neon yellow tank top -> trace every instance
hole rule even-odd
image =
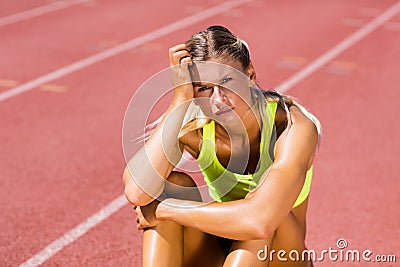
[[[215,120],[203,126],[203,133],[202,146],[197,160],[200,167],[206,183],[207,183],[210,196],[217,202],[225,202],[234,200],[243,199],[249,191],[257,187],[259,181],[264,172],[272,165],[272,160],[269,155],[269,147],[273,129],[276,110],[277,106],[277,102],[266,102],[266,109],[269,109],[267,114],[270,114],[263,123],[263,128],[261,133],[260,154],[260,160],[258,170],[253,174],[240,174],[234,173],[226,169],[218,160],[216,155],[215,136]],[[305,182],[301,191],[293,207],[300,205],[309,195],[312,177],[312,166],[307,173]]]

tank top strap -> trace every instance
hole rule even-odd
[[[267,116],[266,116],[268,121],[267,125],[269,126],[269,130],[268,135],[270,135],[272,131],[273,127],[275,123],[275,118],[277,107],[277,102],[270,102],[266,101],[266,110],[270,111],[268,113],[267,111]]]
[[[215,143],[215,122],[216,121],[212,120],[211,121],[203,126],[203,138],[202,136],[203,142],[205,139],[209,139]]]
[[[262,124],[260,148],[260,160],[259,164],[262,164],[258,168],[262,171],[268,168],[272,164],[273,160],[273,156],[270,152],[271,148],[271,141],[273,144],[273,137],[275,118],[277,103],[275,102],[271,102],[265,101],[265,105],[263,109],[265,113],[262,119]]]

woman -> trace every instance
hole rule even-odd
[[[223,26],[212,26],[190,38],[186,43],[172,47],[169,51],[169,57],[174,88],[174,97],[168,109],[156,125],[143,148],[129,161],[124,173],[125,194],[137,213],[138,229],[144,229],[143,240],[143,266],[313,266],[309,259],[301,260],[301,253],[305,249],[306,215],[314,154],[319,140],[320,128],[318,120],[301,106],[290,98],[271,91],[261,91],[256,84],[256,77],[247,45]],[[203,204],[195,183],[189,175],[173,170],[185,149],[198,161],[214,202]],[[273,251],[285,250],[286,254],[275,255]]]

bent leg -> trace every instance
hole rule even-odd
[[[153,267],[158,266],[162,267],[173,266],[181,266],[183,257],[183,228],[182,226],[170,221],[165,221],[154,227],[145,229],[143,235],[143,248],[142,246],[143,267]]]
[[[219,267],[223,266],[224,261],[226,256],[221,247],[216,236],[211,235],[200,231],[193,228],[184,227],[184,252],[183,267]]]
[[[282,267],[287,266],[306,267],[310,266],[310,262],[308,260],[303,262],[301,259],[302,251],[306,249],[304,242],[304,233],[293,213],[291,212],[273,234],[268,239],[262,240],[235,241],[227,258],[223,267],[244,266]],[[291,252],[300,255],[300,260],[291,261],[289,254]],[[285,251],[285,254],[279,254],[279,257],[284,260],[282,261],[278,259],[278,253],[279,249]]]
[[[269,260],[266,256],[264,260],[265,253],[264,248],[271,247],[272,241],[274,234],[272,234],[268,239],[262,240],[257,240],[235,241],[229,254],[226,259],[223,266],[226,267],[264,267],[269,266]]]
[[[202,232],[192,228],[185,227],[170,221],[165,221],[154,227],[145,229],[143,236],[143,266],[146,267],[158,266],[156,267],[171,266],[185,266],[198,267],[208,266],[212,267],[222,266],[225,256],[220,248],[216,237]],[[176,172],[172,172],[168,179],[169,183],[166,183],[164,193],[169,197],[181,199],[187,199],[197,201],[201,201],[201,196],[197,188],[195,183],[191,177],[184,173]]]

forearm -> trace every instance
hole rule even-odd
[[[163,191],[165,179],[166,179],[180,158],[180,153],[178,140],[178,136],[182,123],[185,114],[190,101],[174,98],[163,118],[149,139],[145,144],[129,161],[124,174],[125,192],[128,198],[132,202],[139,202],[132,204],[141,205],[146,204],[151,201]]]
[[[253,208],[252,200],[248,199],[244,199],[235,201],[220,203],[210,203],[208,204],[197,202],[173,199],[166,199],[160,203],[156,212],[157,218],[161,220],[168,220],[173,221],[179,224],[194,228],[204,232],[223,237],[238,240],[261,239],[265,238],[270,234],[270,230],[267,228],[263,217],[259,216],[260,212]]]
[[[170,220],[186,226],[195,228],[201,231],[220,236],[237,240],[264,239],[274,232],[283,220],[290,212],[304,182],[303,174],[294,172],[277,166],[264,174],[265,180],[261,181],[259,187],[254,191],[250,192],[246,198],[234,201],[218,203],[204,203],[172,199],[167,199],[161,202],[156,211],[157,218],[161,220]]]

